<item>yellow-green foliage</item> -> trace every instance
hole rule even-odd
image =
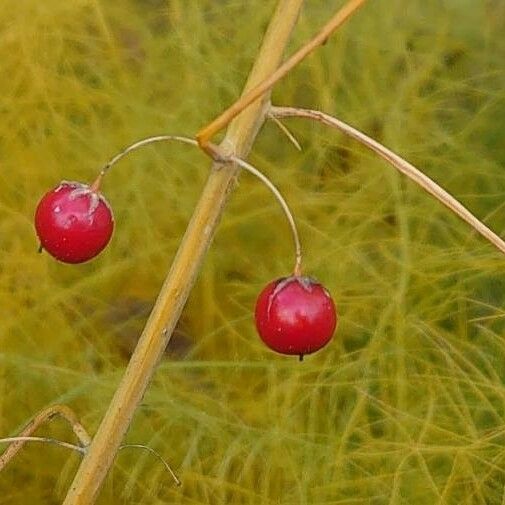
[[[184,483],[177,489],[160,463],[143,450],[123,449],[98,502],[142,504],[499,504],[505,495],[505,370],[503,257],[448,211],[357,144],[318,125],[290,119],[289,126],[304,147],[299,154],[274,124],[265,126],[250,158],[280,187],[297,217],[306,251],[305,270],[329,286],[339,305],[341,321],[334,343],[302,363],[267,351],[255,334],[251,313],[256,294],[269,279],[287,274],[292,266],[291,235],[278,205],[265,188],[245,173],[241,178],[171,344],[127,435],[127,442],[147,444],[168,459]],[[238,96],[276,1],[158,0],[3,0],[0,16],[0,437],[15,434],[34,413],[52,403],[68,403],[93,433],[124,370],[130,350],[147,317],[204,182],[209,163],[202,154],[188,146],[158,145],[134,154],[113,169],[102,186],[116,213],[116,231],[110,247],[95,262],[70,267],[38,253],[31,218],[40,195],[63,179],[91,181],[103,162],[125,145],[144,136],[166,132],[191,135]],[[275,103],[321,108],[364,130],[426,171],[498,232],[504,231],[505,161],[505,5],[500,0],[374,0],[321,49],[274,89]],[[0,474],[0,504],[60,504],[80,457],[55,446],[30,445]],[[341,2],[316,0],[307,2],[290,46],[291,52],[316,31]],[[39,433],[70,440],[72,434],[59,420]]]

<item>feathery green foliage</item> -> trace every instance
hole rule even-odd
[[[145,443],[167,458],[184,483],[177,489],[158,460],[137,449],[123,449],[98,503],[173,504],[499,504],[505,501],[505,370],[503,257],[454,216],[359,145],[314,123],[286,121],[304,148],[299,154],[274,124],[265,125],[250,159],[280,187],[296,215],[305,247],[305,270],[327,284],[337,301],[342,319],[333,344],[303,362],[269,353],[255,334],[251,311],[257,294],[266,282],[292,269],[291,238],[281,210],[266,189],[246,173],[242,176],[172,342],[127,436],[128,443]],[[209,160],[188,146],[159,145],[143,149],[114,167],[102,186],[115,211],[116,229],[112,244],[97,260],[82,266],[61,265],[38,250],[31,218],[40,195],[63,179],[92,181],[102,163],[128,143],[159,132],[191,135],[238,96],[276,1],[150,0],[99,1],[5,0],[0,15],[0,111],[0,437],[14,434],[40,409],[55,402],[72,405],[92,434],[105,410],[152,305],[205,179]],[[320,108],[358,127],[422,168],[498,232],[504,232],[505,160],[505,5],[498,1],[377,0],[368,4],[349,24],[274,89],[275,103]],[[60,504],[80,458],[59,447],[28,445],[0,476],[0,504]],[[340,2],[308,1],[292,40],[292,50],[313,34]],[[70,440],[69,429],[56,420],[40,433]]]

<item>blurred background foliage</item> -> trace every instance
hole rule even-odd
[[[291,119],[288,124],[304,148],[298,153],[275,125],[266,124],[250,158],[280,187],[297,216],[306,252],[305,269],[330,287],[342,316],[334,343],[303,362],[269,353],[255,334],[251,313],[257,293],[268,280],[286,274],[292,266],[291,237],[278,205],[263,186],[244,173],[229,206],[172,342],[127,436],[128,443],[145,443],[168,459],[184,483],[177,489],[157,459],[135,448],[121,451],[99,503],[176,504],[499,504],[505,501],[505,370],[503,257],[449,212],[356,143],[314,124]],[[39,197],[62,179],[91,181],[102,164],[128,142],[161,132],[191,135],[238,96],[276,1],[188,0],[73,0],[4,0],[0,19],[0,435],[14,435],[34,413],[52,403],[72,406],[93,433],[119,380],[175,252],[207,174],[208,159],[188,146],[158,145],[132,155],[113,170],[102,188],[116,212],[116,232],[106,252],[89,264],[68,267],[38,253],[31,219]],[[505,2],[498,0],[375,0],[274,89],[274,103],[321,108],[362,129],[422,168],[498,232],[504,235],[505,157]],[[80,458],[58,447],[31,445],[0,476],[0,504],[60,504]],[[291,52],[313,34],[341,2],[308,0],[290,46]],[[71,440],[69,430],[58,420],[40,433]]]

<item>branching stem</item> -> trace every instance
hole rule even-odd
[[[78,439],[82,447],[87,447],[91,442],[91,438],[76,416],[72,409],[64,405],[54,405],[40,411],[26,426],[15,439],[11,439],[12,443],[0,457],[0,473],[4,468],[19,451],[37,429],[42,425],[46,423],[56,416],[62,417],[71,427],[74,433]]]
[[[94,503],[105,478],[157,365],[166,347],[185,304],[212,239],[230,192],[233,188],[239,168],[233,163],[222,165],[214,163],[192,217],[158,297],[123,377],[111,401],[89,448],[85,455],[70,487],[63,505],[89,505]],[[244,94],[274,72],[280,65],[284,51],[304,0],[279,0],[259,53],[244,90]],[[268,99],[267,95],[243,111],[229,126],[224,140],[220,147],[223,152],[246,157],[263,122],[268,108]]]
[[[0,444],[6,443],[11,444],[24,443],[28,442],[45,443],[51,444],[75,451],[81,454],[86,454],[87,450],[87,447],[80,446],[56,439],[47,437],[27,436],[18,436],[12,437],[0,438]],[[145,450],[157,458],[164,466],[175,482],[178,487],[182,484],[180,480],[165,459],[155,450],[143,444],[124,444],[118,449],[122,450],[130,448],[135,448]]]
[[[243,95],[233,104],[214,120],[198,132],[196,137],[201,148],[213,158],[214,152],[209,142],[215,134],[228,125],[230,121],[252,103],[269,91],[274,85],[307,56],[318,47],[324,44],[332,34],[366,2],[366,0],[349,0],[342,8],[338,10],[322,29],[308,42],[279,67],[277,70]]]
[[[216,156],[224,163],[233,162],[252,174],[267,186],[282,207],[288,221],[293,237],[295,252],[295,260],[294,275],[301,275],[302,251],[298,232],[293,215],[287,203],[281,193],[268,177],[252,165],[239,157],[232,155],[225,155],[220,153],[215,146]],[[184,136],[170,135],[156,135],[140,140],[127,147],[112,158],[102,169],[91,187],[95,191],[99,190],[100,185],[104,177],[111,167],[130,153],[144,146],[154,143],[168,141],[174,141],[183,143],[198,147],[198,141]]]

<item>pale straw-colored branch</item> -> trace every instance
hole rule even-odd
[[[314,110],[290,107],[280,107],[272,106],[269,114],[279,119],[291,117],[304,118],[314,120],[338,130],[356,140],[377,154],[443,204],[465,221],[499,250],[505,254],[505,242],[453,196],[420,170],[404,159],[372,138],[342,121],[320,111]]]
[[[53,438],[34,436],[17,436],[13,437],[0,438],[0,444],[8,443],[12,445],[19,443],[23,445],[28,442],[45,443],[55,445],[78,452],[82,454],[86,453],[86,448],[81,446],[58,440]]]
[[[79,441],[82,447],[87,447],[91,442],[91,438],[74,413],[70,408],[64,405],[54,405],[40,411],[23,429],[15,439],[11,437],[12,443],[0,457],[0,473],[6,465],[7,465],[23,446],[25,443],[38,428],[52,419],[57,416],[61,417],[68,422]],[[2,439],[5,441],[10,439]],[[66,443],[62,442],[60,445]]]
[[[0,444],[9,443],[7,444],[28,443],[43,443],[55,445],[72,450],[81,454],[85,454],[88,450],[87,447],[80,446],[56,439],[47,437],[29,436],[18,436],[14,437],[0,438]],[[179,487],[182,483],[168,463],[157,451],[143,444],[124,444],[118,449],[122,450],[132,448],[145,450],[158,459],[164,466],[175,482]]]

